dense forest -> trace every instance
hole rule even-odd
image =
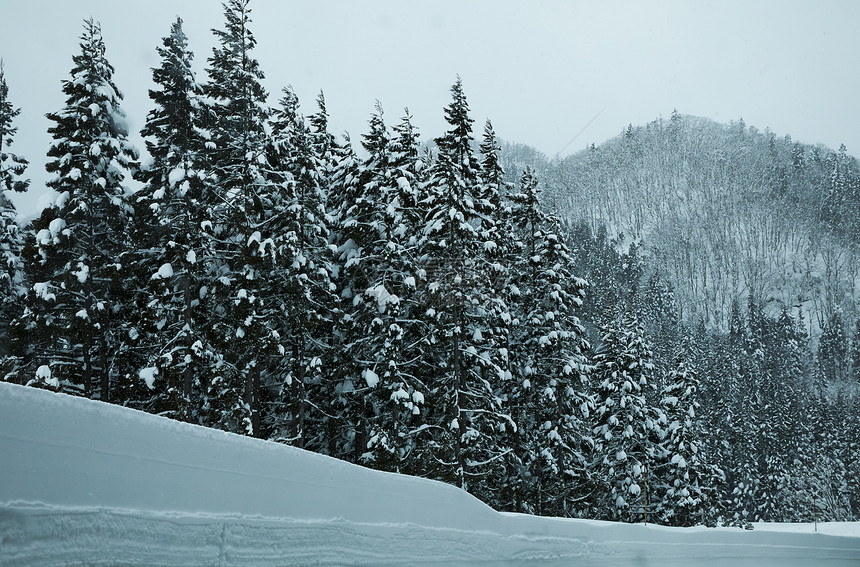
[[[855,298],[860,190],[857,163],[846,152],[804,146],[737,123],[726,126],[675,114],[564,160],[547,160],[529,148],[502,143],[488,121],[476,136],[462,80],[456,79],[444,115],[448,129],[434,140],[422,141],[407,111],[391,126],[378,103],[358,144],[330,132],[323,93],[311,114],[302,113],[295,92],[285,87],[273,107],[261,81],[248,0],[226,1],[225,20],[200,82],[180,18],[157,48],[162,63],[152,71],[151,107],[143,131],[148,159],[130,144],[122,102],[98,23],[87,19],[70,75],[63,81],[64,107],[50,114],[49,185],[60,197],[27,227],[18,227],[13,203],[1,193],[0,370],[7,381],[84,396],[201,425],[293,445],[367,466],[451,482],[501,510],[541,514],[683,525],[856,518],[860,513],[860,396],[860,327]],[[0,68],[0,176],[3,191],[27,191],[26,159],[10,153],[17,111]]]

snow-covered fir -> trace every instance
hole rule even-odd
[[[29,277],[33,285],[20,325],[28,337],[23,363],[29,368],[50,367],[52,379],[69,389],[106,401],[111,400],[112,394],[138,378],[124,373],[124,359],[131,355],[129,332],[131,309],[128,284],[130,280],[128,256],[131,251],[126,235],[133,216],[133,209],[125,183],[137,166],[138,151],[128,141],[127,123],[120,105],[123,95],[113,81],[113,69],[106,57],[106,49],[99,24],[90,19],[85,22],[78,55],[74,56],[70,79],[63,80],[64,108],[47,116],[54,123],[49,130],[54,140],[48,150],[47,170],[55,175],[47,184],[61,196],[32,224],[36,243],[29,253]],[[41,378],[31,373],[27,378],[38,382]]]

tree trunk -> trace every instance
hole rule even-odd
[[[294,445],[298,447],[303,447],[304,398],[304,371],[303,350],[300,339],[294,346],[294,356],[296,372],[292,379],[291,389],[291,409],[290,436]]]
[[[110,311],[106,307],[104,321],[104,328],[100,329],[100,347],[99,357],[101,361],[100,378],[101,401],[110,403],[110,393],[109,352],[107,339],[111,323],[110,318]]]
[[[260,378],[260,372],[258,367],[255,363],[249,370],[246,379],[246,383],[245,400],[250,408],[251,414],[252,436],[262,438],[259,404]]]
[[[186,353],[192,362],[194,358],[192,347],[194,337],[191,332],[193,320],[192,317],[192,286],[191,277],[188,271],[191,266],[187,266],[183,284],[184,290],[184,322],[187,329],[185,339]],[[182,388],[183,398],[182,419],[187,422],[192,422],[192,416],[191,403],[193,380],[193,366],[190,361],[186,365],[183,372],[183,383]]]

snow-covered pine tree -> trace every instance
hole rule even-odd
[[[397,186],[400,191],[398,198],[401,206],[408,213],[406,218],[415,219],[415,227],[420,221],[417,214],[418,198],[417,187],[424,180],[425,164],[421,158],[420,145],[420,137],[418,130],[412,122],[412,116],[406,107],[399,122],[392,127],[393,133],[391,141],[391,165],[399,174]],[[409,236],[417,237],[416,233]]]
[[[800,456],[794,447],[795,439],[804,436],[796,423],[803,412],[797,393],[802,354],[798,351],[800,334],[787,312],[777,322],[765,315],[762,302],[750,296],[746,324],[733,307],[729,341],[732,348],[730,355],[738,361],[733,373],[736,379],[727,382],[738,385],[734,391],[723,386],[724,391],[733,402],[730,411],[732,419],[721,428],[726,451],[721,457],[719,465],[726,471],[728,496],[726,504],[729,521],[745,525],[752,521],[781,521],[784,511],[797,506],[795,490],[803,473],[798,467]]]
[[[402,347],[403,331],[398,323],[404,286],[402,234],[400,224],[401,212],[396,201],[397,189],[390,170],[390,133],[384,122],[381,106],[378,102],[369,122],[370,131],[363,136],[362,144],[368,155],[357,171],[352,189],[345,188],[344,193],[351,195],[351,202],[347,202],[338,224],[339,251],[345,313],[343,331],[345,335],[343,349],[350,353],[351,369],[344,377],[351,386],[349,421],[354,427],[353,459],[385,470],[399,470],[403,453],[400,446],[401,402],[412,404],[409,384],[404,384],[398,368]]]
[[[137,150],[128,142],[125,116],[120,107],[122,96],[113,81],[113,68],[107,60],[100,25],[91,19],[84,22],[79,54],[74,56],[71,78],[62,82],[66,103],[62,110],[46,115],[54,124],[49,130],[53,140],[49,148],[47,170],[56,175],[46,185],[60,194],[55,205],[45,210],[34,225],[37,230],[38,262],[32,265],[31,311],[25,315],[27,328],[33,339],[37,355],[32,377],[35,384],[45,384],[109,401],[114,380],[124,374],[118,359],[128,348],[128,335],[124,323],[128,306],[125,285],[127,279],[128,231],[133,210],[123,183],[129,170],[136,168]]]
[[[676,299],[670,284],[665,281],[656,270],[648,279],[646,283],[636,296],[637,309],[655,355],[655,374],[657,378],[661,379],[671,371],[673,363],[677,357],[680,342],[679,331],[681,330]],[[657,392],[662,388],[662,384],[652,384]]]
[[[350,293],[351,288],[343,273],[343,246],[345,242],[341,227],[347,211],[359,192],[358,179],[362,161],[356,154],[348,134],[344,134],[344,140],[337,144],[335,153],[320,153],[318,143],[316,153],[318,161],[322,161],[319,182],[321,197],[325,203],[325,222],[327,226],[329,253],[325,254],[329,268],[329,280],[336,286],[331,304],[324,308],[329,314],[328,320],[324,326],[330,335],[327,339],[325,363],[328,370],[325,374],[326,385],[324,389],[329,393],[322,402],[322,419],[324,423],[326,443],[320,450],[326,454],[349,460],[355,457],[354,421],[351,416],[354,412],[355,393],[355,361],[348,346],[352,338],[349,331],[352,300]],[[320,135],[312,132],[311,137],[318,139]]]
[[[20,316],[23,310],[22,300],[26,292],[22,255],[23,243],[22,234],[16,221],[17,211],[5,192],[25,192],[29,185],[29,180],[21,178],[28,164],[26,159],[8,151],[13,142],[17,130],[12,121],[19,115],[20,109],[14,107],[9,97],[9,89],[6,81],[3,60],[0,58],[0,379],[10,379],[18,381],[16,377],[21,361],[11,358],[10,346],[11,342],[10,329],[12,321]]]
[[[847,494],[844,495],[844,500],[848,504],[846,518],[851,518],[856,521],[860,516],[860,397],[856,393],[846,401],[846,410],[843,415],[843,425],[841,429],[845,432],[844,441],[842,445],[842,455],[846,471]]]
[[[708,456],[703,452],[702,435],[699,412],[698,391],[699,382],[695,372],[689,367],[683,357],[679,356],[675,367],[667,375],[662,392],[662,408],[666,416],[665,437],[662,445],[663,463],[654,463],[653,469],[656,473],[651,482],[658,485],[650,492],[656,496],[655,506],[659,523],[671,525],[685,526],[715,522],[713,496],[719,483],[725,478],[723,472],[709,462]]]
[[[389,145],[386,184],[394,189],[391,194],[396,216],[396,226],[391,232],[397,244],[394,255],[386,251],[392,271],[392,279],[399,287],[398,317],[396,321],[400,346],[396,371],[403,385],[391,397],[394,411],[382,420],[391,425],[397,440],[400,471],[412,474],[420,474],[420,459],[415,458],[419,434],[426,425],[425,394],[429,392],[431,379],[426,373],[427,367],[422,365],[427,352],[426,345],[428,326],[426,308],[419,300],[418,288],[425,283],[427,274],[418,260],[422,241],[424,212],[419,191],[425,187],[428,170],[419,151],[419,137],[407,108],[403,117],[393,129],[393,135]],[[386,211],[386,216],[391,217],[390,211]]]
[[[860,445],[857,426],[857,402],[846,395],[844,391],[838,391],[834,399],[827,399],[827,394],[822,393],[812,401],[808,409],[811,425],[810,431],[812,451],[808,458],[811,468],[809,492],[808,497],[815,497],[815,515],[819,521],[850,521],[856,519],[856,507],[852,509],[852,501],[857,504],[856,493],[857,479],[855,474],[858,468],[857,449]]]
[[[511,285],[514,266],[522,262],[522,244],[518,239],[516,221],[510,203],[503,197],[512,193],[511,184],[504,181],[505,175],[500,159],[500,146],[491,122],[487,119],[480,148],[481,156],[481,183],[478,190],[476,206],[479,216],[479,225],[483,248],[483,268],[487,272],[488,284],[487,294],[497,299],[493,309],[489,309],[487,323],[491,328],[495,349],[491,350],[492,361],[501,373],[502,383],[507,381],[510,364],[512,321],[511,304],[521,297],[513,293]]]
[[[845,226],[845,211],[848,210],[847,204],[851,193],[851,169],[848,163],[849,159],[846,147],[842,143],[837,153],[831,153],[826,160],[825,167],[829,172],[823,188],[823,195],[818,213],[818,219],[822,227],[837,233]]]
[[[588,223],[580,222],[567,230],[569,235],[568,240],[577,244],[572,250],[573,262],[573,272],[589,282],[589,300],[584,304],[582,317],[598,326],[612,323],[619,310],[630,309],[634,307],[637,287],[642,278],[644,266],[635,246],[631,245],[626,252],[622,252],[624,237],[610,238],[604,225],[600,225],[594,232]]]
[[[219,359],[211,347],[207,332],[213,310],[211,288],[212,241],[210,232],[212,208],[218,205],[206,175],[205,155],[207,134],[203,129],[202,89],[192,70],[193,54],[189,49],[181,18],[177,18],[157,51],[162,60],[160,66],[152,70],[155,89],[148,91],[154,105],[141,132],[151,158],[136,177],[146,185],[136,195],[137,210],[134,236],[137,249],[136,269],[138,280],[138,342],[141,351],[137,363],[139,375],[145,378],[148,392],[145,406],[148,410],[193,422],[198,421],[202,390],[208,387],[207,377],[219,374],[214,363]]]
[[[754,487],[754,491],[747,490],[748,500],[744,506],[753,510],[752,521],[779,521],[780,510],[787,496],[783,491],[784,481],[788,478],[791,460],[785,450],[786,443],[780,438],[787,437],[779,423],[784,421],[779,415],[790,410],[789,391],[790,378],[782,375],[787,368],[788,357],[782,350],[787,337],[778,332],[778,325],[764,313],[763,302],[750,296],[748,309],[746,358],[748,369],[742,398],[748,415],[744,422],[746,443],[752,451],[740,468],[748,471],[754,481],[744,485]],[[785,331],[791,331],[790,325]]]
[[[807,410],[802,392],[806,382],[806,375],[811,366],[811,357],[806,344],[806,333],[785,307],[778,319],[770,322],[765,359],[765,379],[762,385],[767,401],[759,417],[766,424],[760,435],[768,440],[767,448],[765,476],[773,479],[767,500],[768,508],[763,516],[772,521],[789,521],[805,514],[811,499],[809,488],[810,484],[809,457],[816,452],[803,441],[809,438],[808,429]]]
[[[596,512],[604,514],[610,519],[634,522],[642,519],[646,501],[645,482],[646,468],[654,465],[654,449],[652,435],[657,426],[653,414],[646,405],[645,392],[653,370],[651,349],[645,340],[643,326],[634,315],[627,313],[613,324],[603,327],[602,343],[595,354],[593,378],[595,400],[593,473],[601,486],[595,498]]]
[[[742,350],[738,345],[739,339],[731,339],[719,333],[708,334],[702,321],[691,343],[691,348],[685,349],[690,366],[697,370],[700,381],[699,392],[702,405],[702,446],[713,462],[726,473],[727,479],[714,495],[713,512],[718,516],[733,508],[731,490],[726,490],[730,483],[731,465],[736,446],[743,443],[737,416],[739,389],[740,358]],[[740,312],[735,310],[734,324],[740,326]]]
[[[431,169],[422,203],[427,210],[422,242],[422,256],[426,279],[419,290],[429,324],[425,375],[433,381],[428,397],[432,419],[438,427],[426,429],[430,439],[424,446],[423,466],[427,467],[426,474],[452,482],[461,487],[480,486],[481,479],[503,464],[499,459],[505,450],[497,445],[499,425],[511,419],[502,413],[496,387],[491,381],[498,381],[498,369],[492,359],[499,353],[487,323],[495,318],[493,312],[504,308],[502,299],[491,293],[490,275],[484,255],[483,222],[475,203],[481,191],[480,164],[473,152],[472,121],[460,78],[451,89],[453,100],[445,109],[445,118],[451,128],[441,137],[437,138],[438,156]]]
[[[508,193],[510,189],[504,180],[505,174],[500,161],[500,146],[491,121],[488,119],[485,123],[483,135],[479,149],[481,157],[481,172],[482,182],[479,186],[476,196],[476,208],[480,214],[482,233],[486,241],[496,242],[501,237],[502,223],[498,221],[504,220],[503,210],[503,194]]]
[[[849,348],[842,313],[837,309],[831,314],[824,327],[819,341],[818,354],[818,362],[822,372],[827,381],[831,383],[843,380],[848,375]]]
[[[9,88],[6,80],[4,62],[0,58],[0,191],[25,192],[29,186],[29,180],[21,178],[29,162],[23,157],[8,151],[13,142],[17,129],[13,124],[14,119],[20,114],[20,108],[15,108],[9,97]]]
[[[329,203],[329,199],[333,199],[335,204],[338,198],[331,194],[337,176],[342,173],[342,162],[347,161],[354,156],[348,135],[344,144],[334,134],[329,131],[329,118],[324,93],[320,91],[316,100],[318,111],[308,117],[307,121],[315,154],[318,161],[319,172],[323,203],[327,211],[333,211],[337,208]],[[327,222],[332,223],[331,219]]]
[[[8,151],[18,127],[13,126],[13,121],[20,113],[20,109],[14,107],[9,97],[9,91],[2,58],[0,60],[0,264],[0,332],[0,360],[8,355],[9,335],[9,323],[20,314],[20,297],[23,293],[24,278],[21,254],[23,243],[16,219],[17,211],[5,192],[25,192],[29,185],[29,180],[21,179],[28,164],[26,159]]]
[[[322,166],[315,144],[317,137],[299,113],[298,99],[291,89],[284,89],[284,94],[271,119],[271,139],[267,149],[267,176],[272,197],[276,202],[269,229],[272,234],[277,267],[270,282],[274,324],[284,350],[271,360],[267,373],[273,386],[279,387],[282,409],[272,414],[271,437],[319,452],[334,452],[329,440],[333,438],[335,423],[327,411],[335,394],[332,382],[323,378],[333,370],[324,367],[331,355],[332,325],[339,315],[332,277],[332,256],[328,245],[329,229],[322,183]]]
[[[532,170],[528,168],[523,172],[519,192],[511,196],[515,238],[521,245],[519,258],[512,259],[509,287],[517,291],[511,295],[510,306],[514,316],[511,335],[511,354],[514,380],[506,380],[507,401],[518,427],[513,453],[524,472],[516,491],[521,510],[539,514],[563,516],[571,513],[576,496],[573,492],[586,475],[586,459],[591,433],[586,421],[593,409],[593,401],[588,394],[588,374],[591,368],[584,354],[590,347],[584,337],[584,330],[575,313],[584,298],[586,282],[568,272],[571,261],[567,248],[558,233],[559,220],[541,210],[538,183]]]
[[[483,243],[483,259],[489,278],[489,291],[502,301],[506,308],[492,310],[486,322],[491,331],[496,348],[491,351],[493,366],[489,371],[496,371],[497,376],[492,377],[498,397],[504,401],[503,409],[511,417],[499,423],[499,443],[509,450],[503,459],[504,471],[499,471],[491,477],[485,490],[494,506],[512,511],[541,510],[540,499],[531,497],[544,492],[544,487],[538,488],[524,463],[523,452],[528,444],[520,442],[529,435],[523,428],[524,411],[528,412],[524,398],[529,398],[532,391],[523,388],[523,375],[517,373],[515,353],[519,345],[514,343],[523,336],[516,335],[515,329],[519,323],[517,309],[522,297],[518,287],[520,272],[516,269],[524,263],[524,248],[511,203],[503,197],[515,192],[505,180],[506,174],[501,164],[499,143],[491,122],[486,120],[480,148],[482,182],[478,191],[476,207],[480,217],[480,232]]]
[[[855,327],[851,337],[850,355],[850,359],[852,370],[851,375],[851,379],[856,382],[860,382],[860,317],[855,322]]]
[[[265,153],[268,140],[265,124],[271,112],[266,105],[267,94],[261,83],[264,76],[253,53],[256,41],[250,29],[249,0],[228,0],[224,5],[225,29],[213,31],[219,43],[208,60],[208,83],[203,87],[207,99],[210,141],[207,167],[221,204],[213,209],[214,269],[213,291],[219,303],[212,324],[214,349],[223,355],[221,371],[210,380],[207,404],[211,408],[208,422],[220,428],[256,436],[263,435],[261,416],[261,371],[279,351],[279,339],[274,320],[277,307],[271,296],[277,258],[273,218],[280,212],[276,187],[266,180]]]
[[[412,117],[408,109],[404,109],[404,114],[399,123],[393,126],[393,135],[391,143],[391,164],[398,174],[397,180],[399,192],[398,198],[407,220],[413,229],[418,228],[422,220],[422,216],[418,208],[419,195],[418,188],[424,180],[426,169],[425,164],[420,155],[420,137],[417,129],[412,123]],[[415,238],[417,243],[418,233],[410,231],[410,238]]]

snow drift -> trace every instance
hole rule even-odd
[[[189,425],[111,405],[0,382],[0,565],[420,565],[427,564],[534,565],[747,565],[860,565],[860,527],[853,524],[828,524],[814,534],[810,525],[760,527],[754,531],[696,528],[684,529],[543,518],[498,513],[457,488],[433,481],[373,471],[302,450]]]

